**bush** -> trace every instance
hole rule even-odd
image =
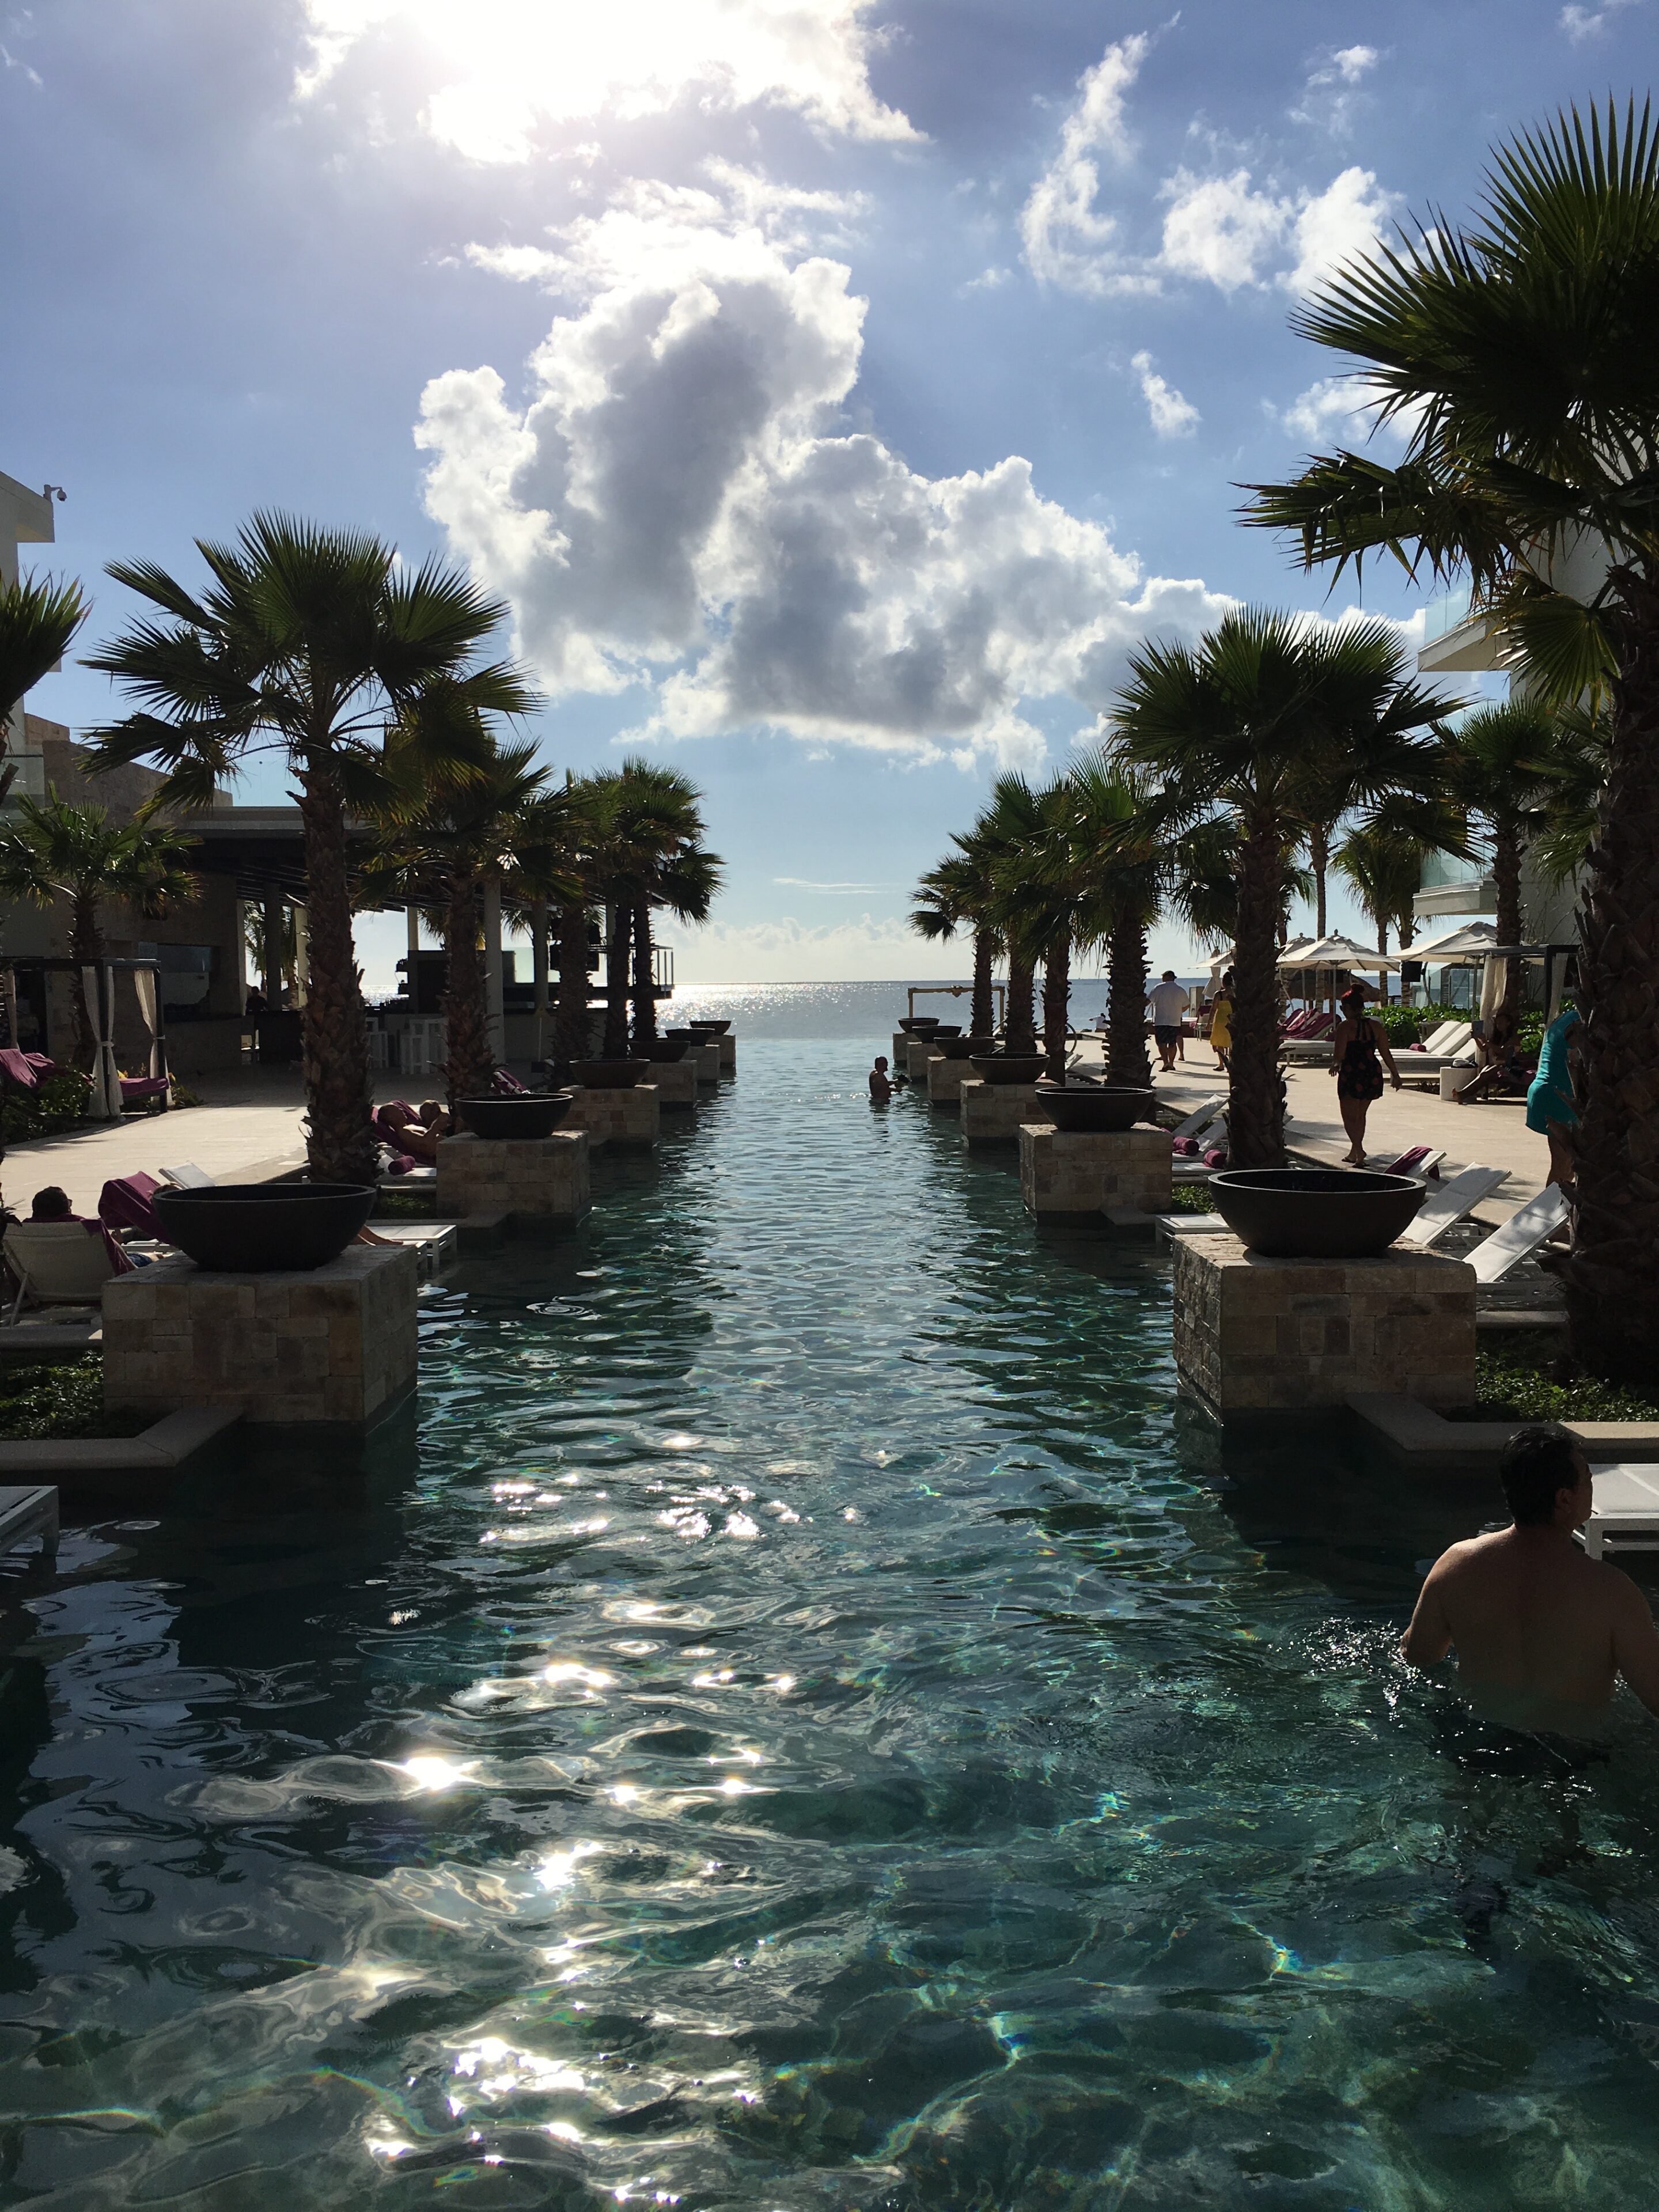
[[[1367,1012],[1382,1026],[1391,1045],[1403,1047],[1420,1041],[1444,1021],[1468,1018],[1468,1010],[1444,1006],[1408,1006],[1393,1005],[1370,1006]]]
[[[60,1069],[31,1092],[9,1085],[0,1096],[0,1142],[18,1143],[64,1129],[84,1115],[90,1093],[90,1079],[74,1069]]]
[[[153,1423],[154,1414],[132,1411],[106,1413],[102,1399],[101,1359],[91,1357],[63,1366],[31,1366],[0,1371],[0,1437],[16,1440],[64,1439],[136,1435]]]
[[[1542,1372],[1484,1352],[1477,1357],[1477,1411],[1482,1418],[1532,1422],[1583,1420],[1659,1420],[1659,1404],[1592,1377],[1576,1376],[1564,1382],[1555,1380]]]
[[[1171,1209],[1174,1212],[1204,1215],[1213,1213],[1215,1210],[1210,1200],[1206,1183],[1197,1181],[1176,1182],[1172,1188]]]

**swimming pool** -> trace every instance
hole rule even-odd
[[[963,1152],[954,1118],[908,1095],[873,1113],[861,1094],[869,1054],[848,1041],[744,1044],[741,1075],[645,1160],[596,1162],[596,1212],[579,1236],[478,1261],[426,1297],[418,1417],[379,1437],[359,1468],[234,1448],[168,1498],[71,1536],[60,1583],[14,1620],[0,1709],[0,2204],[101,2205],[871,2208],[1501,2208],[1650,2202],[1658,2149],[1655,1752],[1644,1719],[1622,1720],[1616,1757],[1580,1772],[1508,1759],[1390,1656],[1422,1556],[1489,1516],[1493,1499],[1413,1491],[1316,1437],[1226,1453],[1173,1404],[1165,1269],[1145,1247],[1031,1225],[1011,1164]]]

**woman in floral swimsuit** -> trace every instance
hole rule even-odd
[[[1370,1102],[1381,1096],[1384,1086],[1382,1066],[1385,1063],[1393,1088],[1399,1091],[1401,1083],[1382,1025],[1364,1015],[1364,992],[1358,986],[1351,988],[1340,1000],[1344,1016],[1333,1037],[1330,1071],[1337,1075],[1339,1103],[1350,1146],[1344,1164],[1364,1167],[1365,1125]]]

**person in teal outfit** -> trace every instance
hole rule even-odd
[[[1536,1073],[1527,1095],[1526,1122],[1528,1128],[1547,1137],[1550,1152],[1550,1172],[1547,1181],[1571,1190],[1574,1179],[1574,1134],[1578,1121],[1569,1058],[1573,1035],[1582,1025],[1577,1008],[1567,1004],[1546,1030]]]

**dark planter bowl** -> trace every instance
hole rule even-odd
[[[597,1089],[632,1089],[648,1079],[652,1064],[647,1059],[580,1060],[571,1064],[572,1081],[585,1087]]]
[[[706,1040],[702,1033],[690,1027],[677,1027],[665,1030],[662,1033],[663,1039],[667,1042],[682,1043],[689,1047],[693,1044],[702,1045]]]
[[[670,1035],[647,1042],[638,1048],[653,1065],[675,1064],[684,1060],[694,1039],[690,1036],[677,1036]]]
[[[963,1034],[960,1025],[948,1025],[941,1024],[936,1025],[928,1035],[928,1042],[932,1042],[959,1037]]]
[[[328,1183],[223,1185],[200,1189],[161,1189],[153,1193],[152,1204],[163,1236],[204,1269],[235,1272],[307,1271],[322,1267],[338,1256],[369,1219],[379,1194],[370,1186]]]
[[[1152,1119],[1155,1101],[1152,1091],[1125,1085],[1097,1085],[1063,1086],[1044,1083],[1038,1085],[1038,1102],[1059,1129],[1073,1133],[1120,1132],[1131,1128],[1137,1121]]]
[[[977,1078],[996,1085],[1010,1085],[1036,1083],[1048,1068],[1048,1060],[1044,1055],[1011,1055],[1002,1052],[985,1054],[969,1054],[969,1062]]]
[[[1389,1248],[1414,1218],[1427,1196],[1425,1187],[1408,1178],[1363,1170],[1220,1170],[1208,1180],[1212,1204],[1249,1249],[1269,1257],[1373,1257]]]
[[[717,1036],[727,1034],[732,1026],[730,1019],[711,1020],[713,1019],[694,1020],[689,1025],[693,1031]]]
[[[900,1031],[908,1036],[916,1036],[920,1033],[929,1032],[939,1026],[938,1018],[903,1018],[899,1020],[898,1026]]]
[[[966,1060],[976,1054],[982,1056],[988,1055],[993,1051],[993,1040],[984,1036],[966,1036],[953,1034],[939,1041],[941,1055],[950,1060]]]
[[[471,1134],[484,1139],[537,1139],[548,1136],[568,1115],[571,1103],[570,1095],[567,1092],[545,1096],[517,1097],[495,1096],[456,1100],[459,1117]]]

